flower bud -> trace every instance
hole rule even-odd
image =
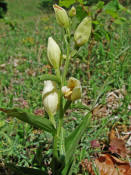
[[[50,81],[52,80],[46,80],[48,81],[44,81],[44,88],[42,94],[43,104],[45,109],[49,116],[51,115],[55,115],[56,112],[58,108],[59,104],[58,92],[57,91],[55,82]]]
[[[69,19],[67,14],[65,10],[59,6],[55,4],[54,6],[53,4],[53,7],[55,11],[56,19],[59,25],[60,25],[65,28],[68,28],[69,26]]]
[[[89,17],[87,17],[82,20],[82,21],[78,26],[75,32],[74,37],[76,45],[80,47],[81,46],[85,44],[88,40],[91,32],[91,18]]]
[[[49,37],[48,39],[47,54],[49,61],[51,64],[55,69],[59,68],[60,65],[61,51],[58,45],[52,37]]]
[[[69,78],[67,86],[63,86],[62,89],[62,93],[65,95],[63,96],[69,100],[74,101],[81,98],[82,94],[82,90],[81,86],[80,81],[72,77],[70,77],[70,80]]]
[[[76,15],[76,10],[74,6],[72,6],[72,7],[69,11],[69,16],[72,17]]]

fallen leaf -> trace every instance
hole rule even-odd
[[[14,59],[14,67],[17,67],[19,63],[19,59]]]
[[[81,167],[82,165],[83,170],[88,172],[92,175],[96,175],[95,174],[94,168],[95,166],[96,172],[99,172],[99,175],[131,175],[131,168],[129,163],[125,161],[122,161],[117,158],[115,158],[115,157],[108,154],[101,154],[99,157],[94,160],[94,163],[88,161],[88,159],[86,159],[81,162]]]
[[[123,139],[117,137],[116,135],[116,131],[113,129],[111,129],[109,137],[110,142],[109,146],[110,144],[109,151],[111,151],[111,153],[113,153],[117,154],[123,158],[126,158],[127,154],[125,143]]]
[[[130,146],[131,146],[131,136],[130,136],[127,142],[127,145]]]
[[[96,148],[100,147],[100,144],[98,140],[92,140],[91,143],[91,147]]]
[[[121,88],[123,89],[117,89],[113,91],[107,93],[106,102],[106,104],[109,110],[110,108],[112,114],[112,110],[116,110],[118,107],[122,105],[122,104],[121,100],[124,99],[124,96],[126,93],[125,87]]]
[[[26,72],[29,76],[36,76],[36,71],[35,70],[30,68],[31,69],[27,69]]]
[[[17,103],[13,105],[15,106],[23,108],[29,108],[29,105],[27,100],[25,100],[21,97],[22,98],[14,98],[13,101],[15,103]]]
[[[123,158],[127,158],[126,157],[127,154],[125,144],[124,140],[117,138],[113,138],[115,139],[111,140],[109,150],[112,152],[110,153],[115,153],[119,155]]]
[[[116,131],[113,129],[112,128],[109,134],[109,137],[110,143],[113,139],[117,138],[116,135]]]
[[[29,107],[28,102],[29,101],[23,100],[22,102],[23,108],[28,108]]]
[[[100,117],[104,117],[108,115],[108,111],[107,107],[102,105],[100,105],[96,106],[93,110],[93,116]]]
[[[43,116],[44,114],[44,110],[40,108],[39,109],[35,109],[34,114],[39,116]]]
[[[6,66],[6,64],[0,64],[0,68],[5,68]]]

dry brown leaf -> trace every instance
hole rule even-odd
[[[109,137],[110,143],[113,139],[117,138],[116,135],[116,131],[113,129],[112,128],[109,134]]]
[[[36,76],[36,71],[33,69],[27,69],[26,72],[29,76]]]
[[[109,137],[110,142],[109,146],[110,144],[109,151],[111,151],[111,153],[115,153],[122,157],[122,158],[126,158],[127,154],[126,148],[124,140],[120,139],[122,138],[117,138],[116,133],[117,132],[113,129],[111,129]]]
[[[105,106],[101,105],[96,106],[93,110],[93,116],[100,117],[104,117],[108,115],[108,110],[106,106],[104,105]]]
[[[2,68],[2,69],[6,67],[6,64],[0,64],[0,68]]]
[[[35,108],[34,114],[39,116],[43,116],[44,114],[44,110],[40,108],[36,109]]]
[[[130,146],[131,146],[131,136],[130,136],[127,142],[127,145]]]
[[[124,88],[113,90],[115,91],[108,92],[106,95],[106,103],[105,105],[99,104],[97,104],[93,110],[93,116],[98,117],[104,117],[112,114],[112,112],[122,105],[122,99],[124,99],[124,96],[126,93],[125,87],[122,87]]]
[[[96,148],[100,147],[100,144],[98,140],[93,140],[90,142],[91,146],[91,147]]]
[[[29,108],[29,105],[27,100],[25,100],[21,97],[19,98],[13,98],[14,106],[24,108]]]
[[[13,62],[15,68],[16,67],[17,67],[19,63],[19,59],[14,59],[14,64]]]
[[[97,158],[95,159],[94,164],[96,168],[96,171],[98,171],[100,175],[131,175],[131,168],[129,163],[124,161],[122,161],[117,158],[115,158],[115,157],[108,154],[102,154]],[[94,169],[93,168],[93,164],[86,159],[85,160],[81,162],[81,165],[84,170],[84,171],[88,171],[91,175],[95,175]]]
[[[127,153],[126,150],[125,144],[124,140],[117,138],[113,138],[115,139],[111,140],[109,150],[113,153],[115,153],[121,156],[122,158],[126,158]]]
[[[120,88],[122,89],[117,89],[113,91],[107,93],[106,101],[106,105],[108,108],[110,112],[111,115],[112,113],[112,111],[115,110],[122,105],[122,101],[120,100],[124,99],[124,96],[126,93],[125,87]]]

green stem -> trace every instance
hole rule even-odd
[[[57,132],[56,132],[53,139],[53,157],[57,159],[58,159],[58,150],[57,145],[58,141]]]
[[[69,64],[69,60],[70,60],[69,56],[68,56],[65,64],[63,77],[62,84],[64,85],[65,80],[68,69]]]
[[[71,104],[73,102],[68,100],[65,105],[64,108],[64,114],[66,111],[70,106]]]
[[[60,137],[62,125],[63,125],[63,115],[64,117],[63,110],[63,99],[61,89],[61,84],[59,84],[59,102],[60,100],[59,109],[59,114],[58,125],[56,129],[57,129],[57,130],[54,136],[54,140],[53,151],[53,157],[59,159],[59,144],[61,137]],[[58,71],[56,74],[59,73]]]
[[[70,40],[70,35],[68,30],[67,32],[67,36],[66,34],[64,38],[65,38],[66,47],[67,51],[67,56],[64,68],[63,78],[62,81],[62,85],[64,85],[65,80],[68,69],[69,65],[70,57],[70,46],[68,41],[68,37]]]
[[[60,88],[59,94],[60,104],[59,117],[59,119],[57,131],[58,136],[60,136],[61,128],[63,125],[63,119],[64,115],[63,111],[64,113],[63,108],[63,99],[61,90],[61,86]]]
[[[57,144],[58,141],[57,136],[57,131],[56,131],[53,136],[53,157],[56,159],[58,159],[58,155]],[[56,123],[53,115],[50,113],[49,116],[50,121],[51,121],[55,128],[56,128]]]
[[[66,76],[68,69],[70,57],[70,48],[69,44],[68,39],[70,39],[70,33],[69,29],[67,30],[66,31],[65,39],[67,52],[67,57],[64,68],[64,72],[62,76],[62,83],[61,81],[59,85],[58,83],[59,89],[59,115],[57,128],[56,128],[57,130],[54,136],[53,151],[53,157],[55,161],[55,157],[57,161],[58,159],[59,161],[59,158],[65,154],[65,149],[64,138],[64,134],[63,121],[64,115],[63,100],[63,96],[61,90],[61,89],[64,84]],[[56,77],[61,80],[61,76],[59,68],[57,68],[55,69],[56,75]]]
[[[60,69],[58,68],[55,69],[56,75],[56,77],[60,80],[61,80],[60,71]]]

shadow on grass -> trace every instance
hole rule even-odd
[[[0,165],[0,175],[47,175],[49,174],[45,171],[40,170],[31,168],[24,167],[16,166],[12,164],[8,164],[5,166],[4,167]]]

